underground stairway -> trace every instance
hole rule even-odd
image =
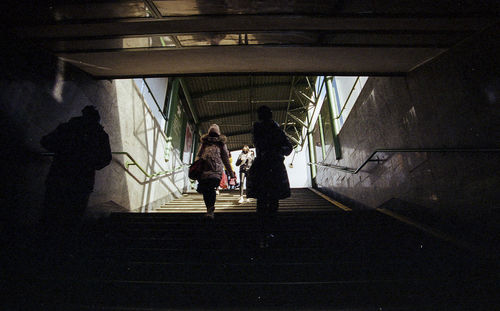
[[[259,248],[254,201],[237,205],[237,192],[222,192],[218,198],[214,221],[204,219],[202,197],[196,194],[187,194],[152,213],[115,213],[98,222],[88,223],[70,243],[71,247],[52,250],[49,255],[38,243],[12,237],[5,241],[8,251],[2,257],[3,310],[160,310],[183,309],[258,309],[385,310],[493,310],[497,302],[498,278],[495,259],[483,257],[377,211],[365,209],[352,210],[309,189],[293,189],[291,198],[281,201],[278,225],[268,248]]]

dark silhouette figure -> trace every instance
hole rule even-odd
[[[286,169],[283,163],[285,156],[289,155],[292,151],[293,147],[283,131],[279,126],[272,118],[272,112],[270,108],[266,106],[260,106],[257,111],[259,121],[255,122],[253,126],[253,140],[256,151],[256,157],[249,171],[247,182],[247,197],[257,198],[257,214],[259,222],[260,232],[260,247],[268,247],[269,240],[273,237],[273,229],[276,223],[279,204],[279,199],[284,199],[290,196],[290,189],[288,177]]]
[[[231,179],[236,178],[229,161],[229,152],[225,143],[226,141],[226,136],[220,134],[220,130],[218,125],[212,124],[207,133],[200,138],[202,143],[196,157],[201,158],[205,160],[206,166],[199,180],[197,191],[203,195],[204,200],[207,210],[206,217],[213,219],[214,217],[216,194],[216,190],[220,183],[222,176],[225,167],[229,172]]]
[[[55,130],[42,138],[41,145],[46,149],[55,154],[46,182],[46,188],[42,221],[43,225],[53,226],[59,229],[75,230],[81,221],[86,208],[90,194],[93,190],[95,175],[95,170],[100,170],[109,164],[112,158],[108,135],[100,124],[100,115],[94,106],[86,106],[82,111],[82,116],[72,118],[68,122],[60,124]]]

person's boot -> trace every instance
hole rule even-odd
[[[240,204],[244,203],[244,197],[242,196],[241,195],[238,201],[239,205]]]
[[[205,216],[205,217],[210,219],[214,219],[214,213],[215,207],[207,207],[207,212]]]

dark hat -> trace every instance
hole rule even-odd
[[[263,105],[264,106],[260,106],[257,110],[258,119],[261,120],[271,120],[272,118],[272,113],[271,109],[267,106]]]
[[[82,112],[82,116],[88,119],[91,119],[99,121],[100,119],[100,115],[95,106],[91,105],[88,105],[84,107],[81,112]]]

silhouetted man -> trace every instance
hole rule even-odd
[[[41,145],[49,151],[55,153],[51,167],[46,182],[46,189],[42,222],[46,224],[53,224],[60,228],[72,229],[80,223],[86,208],[90,194],[93,190],[95,175],[95,170],[100,170],[109,164],[112,158],[108,136],[100,124],[100,115],[94,106],[86,106],[82,111],[82,116],[72,118],[68,122],[60,124],[55,130],[42,138]]]

